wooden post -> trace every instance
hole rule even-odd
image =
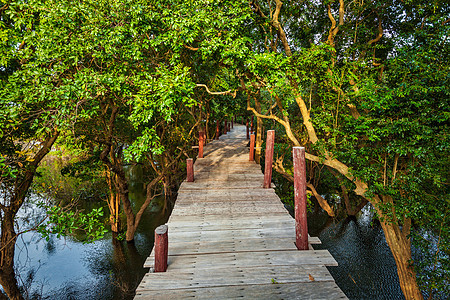
[[[191,158],[189,158],[186,160],[187,164],[187,182],[194,182],[194,174],[193,163],[193,159]]]
[[[249,161],[254,161],[254,154],[255,140],[255,136],[253,133],[250,137],[250,148],[249,157]]]
[[[234,117],[232,117],[231,122],[231,127],[233,130],[234,126]]]
[[[228,122],[228,129],[227,129],[229,133],[231,130],[231,122],[232,121]]]
[[[161,225],[155,229],[155,257],[154,272],[164,272],[167,270],[168,260],[168,225]]]
[[[203,154],[204,138],[204,131],[202,130],[200,131],[199,132],[199,147],[198,158],[203,158]]]
[[[293,147],[293,155],[294,177],[294,186],[295,208],[295,220],[296,242],[296,246],[298,250],[308,250],[308,239],[307,216],[307,206],[306,183],[306,174],[305,151],[305,147]]]
[[[251,119],[251,133],[255,132],[254,131],[254,117],[252,114]]]
[[[226,119],[224,122],[224,134],[227,134],[227,130],[228,126],[227,121]]]
[[[249,123],[247,118],[246,127],[246,135],[247,133],[246,138],[249,139],[250,138],[249,133]]]
[[[219,126],[219,122],[220,121],[216,120],[216,130],[215,139],[217,140],[219,139],[220,131]]]
[[[271,188],[272,168],[274,149],[274,145],[275,131],[273,130],[268,130],[267,133],[266,143],[265,160],[265,161],[264,183],[263,188]]]

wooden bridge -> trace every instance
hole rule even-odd
[[[154,251],[143,266],[150,268],[150,272],[146,274],[137,289],[135,299],[183,299],[187,298],[204,299],[346,299],[345,295],[336,284],[325,266],[337,266],[337,263],[327,250],[315,250],[309,245],[309,250],[298,251],[295,245],[295,223],[272,188],[266,189],[262,188],[264,176],[259,165],[249,160],[245,126],[235,126],[232,131],[205,146],[203,158],[196,160],[194,167],[195,182],[182,182],[175,206],[168,222],[168,268],[166,272],[153,273],[154,261]],[[309,244],[320,244],[320,239],[309,237]]]

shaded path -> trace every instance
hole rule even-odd
[[[147,273],[136,291],[136,299],[177,299],[189,297],[199,299],[231,299],[235,298],[254,299],[346,299],[325,266],[337,266],[336,262],[327,250],[316,250],[298,251],[294,244],[295,240],[295,230],[294,219],[290,216],[273,189],[262,189],[263,177],[260,166],[248,160],[248,153],[245,126],[236,126],[231,132],[205,146],[204,158],[197,160],[194,165],[195,182],[183,182],[178,192],[177,201],[167,224],[169,228],[169,249],[168,270],[164,273]],[[154,259],[153,251],[143,267],[153,268]],[[321,243],[317,238],[309,238],[310,244]]]

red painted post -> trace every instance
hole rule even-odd
[[[231,128],[234,128],[234,117],[232,117],[231,122]]]
[[[199,147],[198,158],[203,158],[203,154],[204,138],[204,131],[202,130],[200,131],[199,132]]]
[[[308,250],[308,239],[307,216],[307,206],[306,183],[306,174],[305,151],[305,147],[293,147],[293,155],[294,177],[294,186],[295,208],[295,221],[296,241],[296,245],[298,250]]]
[[[229,133],[231,130],[231,122],[232,121],[228,122],[228,129],[227,129]]]
[[[227,120],[225,120],[224,123],[224,134],[227,134],[227,130],[228,126]]]
[[[263,188],[271,188],[272,168],[274,149],[274,145],[275,131],[273,130],[268,130],[267,133],[266,143],[265,158],[265,166],[264,179],[264,183]]]
[[[252,114],[251,119],[251,133],[255,132],[254,131],[254,117]]]
[[[164,272],[167,270],[168,260],[168,225],[161,225],[155,229],[155,257],[154,272]]]
[[[249,139],[250,138],[249,133],[249,126],[248,121],[247,119],[246,126],[246,135],[247,133],[246,138]]]
[[[215,139],[218,140],[219,138],[220,132],[219,125],[219,121],[216,120],[216,134]]]
[[[254,154],[255,140],[255,136],[253,133],[250,137],[250,148],[249,157],[249,161],[254,161]]]
[[[189,158],[186,160],[187,164],[187,182],[194,182],[194,174],[193,163],[193,159],[191,158]]]

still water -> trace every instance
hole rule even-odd
[[[74,238],[69,237],[59,239],[55,236],[51,236],[49,242],[42,238],[39,234],[32,232],[22,234],[16,244],[16,274],[20,286],[24,287],[24,297],[30,299],[133,299],[134,291],[147,270],[143,269],[143,263],[152,250],[154,239],[154,229],[168,220],[169,211],[161,212],[163,198],[155,198],[147,209],[142,218],[133,243],[128,243],[112,238],[111,232],[102,239],[90,244],[84,244]],[[129,175],[133,181],[129,188],[130,192],[130,197],[137,211],[145,199],[145,190],[139,172],[133,179],[133,170],[129,170]],[[25,216],[44,214],[34,204],[21,208],[20,215]],[[104,207],[104,211],[108,210],[105,202]]]
[[[373,213],[369,204],[367,205],[356,218],[348,218],[339,222],[327,217],[323,212],[319,211],[309,215],[308,223],[310,236],[319,236],[322,245],[314,245],[314,249],[326,249],[331,253],[338,263],[339,267],[327,267],[337,283],[349,299],[405,299],[400,288],[395,261],[385,240],[384,234],[379,223],[373,221]]]

